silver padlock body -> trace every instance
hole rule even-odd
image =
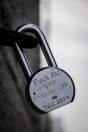
[[[75,87],[73,82],[70,76],[64,71],[55,67],[49,67],[41,69],[34,74],[31,78],[31,80],[29,86],[27,86],[26,91],[27,101],[28,99],[29,105],[33,106],[34,110],[35,110],[40,113],[42,113],[40,114],[46,113],[63,106],[72,102],[74,98],[75,92]]]

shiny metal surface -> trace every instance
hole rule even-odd
[[[58,67],[56,62],[50,49],[46,39],[43,33],[39,28],[39,27],[33,24],[26,24],[28,25],[24,25],[18,29],[18,32],[30,32],[35,34],[38,39],[40,45],[46,59],[49,66],[53,66]]]
[[[72,80],[68,74],[62,70],[54,67],[51,67],[44,69],[40,71],[32,78],[31,83],[30,81],[29,92],[28,90],[31,99],[35,106],[41,110],[41,111],[45,112],[49,112],[53,110],[63,106],[67,104],[72,102],[74,97],[75,92],[74,87],[73,81]]]
[[[45,37],[43,33],[39,28],[39,27],[33,24],[26,24],[28,25],[24,25],[18,28],[17,31],[20,32],[24,32],[22,33],[27,32],[29,32],[34,33],[34,34],[38,39],[40,46],[43,52],[49,66],[53,66],[58,67],[51,51]],[[14,45],[14,49],[16,53],[19,60],[19,64],[20,63],[25,76],[27,80],[28,81],[32,74],[32,71],[25,55],[22,49],[15,43]]]
[[[22,49],[23,48],[21,48],[16,44],[18,43],[14,43],[14,46],[13,47],[18,59],[23,72],[27,81],[29,81],[30,78],[32,74],[32,71],[27,59],[25,54]]]
[[[26,88],[26,98],[30,106],[38,112],[43,113],[49,112],[53,110],[63,106],[67,104],[72,102],[74,98],[75,92],[75,87],[73,82],[70,76],[64,71],[58,68],[58,67],[51,51],[44,35],[41,30],[37,26],[32,24],[27,24],[29,25],[24,25],[18,28],[17,31],[20,32],[30,32],[34,34],[38,39],[38,41],[45,57],[49,66],[49,67],[38,70],[32,77],[32,71],[26,57],[24,52],[23,52],[22,48],[20,48],[16,42],[14,45],[14,49],[16,53],[23,71],[28,83],[28,85]],[[30,83],[29,81],[30,78]]]

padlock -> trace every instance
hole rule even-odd
[[[19,60],[19,62],[21,66],[27,81],[27,86],[25,90],[25,93],[28,104],[37,112],[41,114],[47,113],[65,105],[70,103],[74,100],[75,92],[75,86],[73,81],[69,74],[63,70],[59,68],[58,67],[56,62],[51,51],[49,46],[43,33],[38,26],[37,26],[33,24],[29,24],[21,26],[17,29],[19,33],[20,32],[30,32],[34,34],[38,39],[38,41],[46,59],[49,66],[40,69],[34,73],[33,74],[29,64],[24,52],[23,51],[17,44],[16,42],[14,45],[14,49]]]

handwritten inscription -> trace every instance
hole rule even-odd
[[[48,90],[48,87],[52,85],[53,84],[55,84],[55,80],[52,80],[52,81],[45,84],[44,85]]]
[[[30,87],[29,91],[31,100],[32,100],[33,104],[41,110],[47,112],[51,111],[67,104],[71,102],[74,91],[73,90],[73,84],[68,74],[65,74],[67,73],[63,71],[63,70],[52,67],[51,67],[44,69],[40,71],[34,76],[33,76],[29,87]]]
[[[45,109],[46,110],[50,109],[52,107],[62,103],[63,102],[68,99],[69,99],[69,98],[68,94],[67,96],[63,97],[58,100],[54,101],[56,102],[49,103],[45,106],[43,106]]]
[[[34,85],[38,85],[36,84],[41,83],[45,82],[50,79],[54,78],[56,76],[60,75],[60,72],[58,71],[56,72],[52,72],[47,75],[45,75],[41,78],[39,79],[34,79],[33,81]]]
[[[58,87],[59,91],[60,90],[68,86],[68,85],[70,85],[65,82],[59,86]]]
[[[59,71],[57,72],[48,73],[52,76],[50,77],[53,78],[61,73]]]
[[[43,85],[46,87],[46,91],[42,93],[41,92],[38,96],[34,97],[35,102],[37,98],[42,99],[44,97],[45,98],[47,96],[51,95],[52,93],[56,93],[58,89],[59,90],[60,90],[68,86],[68,84],[66,82],[62,84],[57,88],[51,88],[50,86],[54,84],[55,84],[55,80],[54,80],[50,82]],[[35,91],[33,94],[35,95]]]
[[[49,90],[39,95],[38,98],[42,99],[42,97],[46,97],[47,95],[51,95],[51,94],[56,92],[56,89],[53,88],[49,89],[50,88],[46,89]]]

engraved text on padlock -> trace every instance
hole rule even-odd
[[[29,97],[34,105],[41,111],[44,113],[49,112],[60,107],[65,105],[73,101],[74,97],[74,92],[75,94],[74,88],[74,84],[71,78],[67,73],[60,69],[52,67],[48,67],[50,68],[45,68],[39,71],[38,72],[37,74],[32,77],[28,90],[30,97]]]

